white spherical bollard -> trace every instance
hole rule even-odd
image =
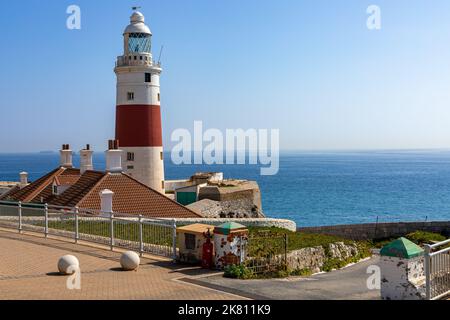
[[[74,266],[79,268],[79,262],[77,258],[75,256],[71,255],[64,255],[66,256],[61,257],[58,262],[58,269],[60,273],[68,275],[69,274],[68,269],[70,266]]]
[[[137,253],[130,251],[123,253],[121,257],[120,262],[121,265],[124,270],[129,271],[135,270],[139,267],[140,261],[139,255]]]

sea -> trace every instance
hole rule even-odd
[[[281,152],[278,175],[270,176],[261,176],[260,171],[261,165],[174,165],[168,153],[165,157],[165,174],[167,180],[187,178],[197,172],[223,172],[226,178],[234,178],[256,180],[261,188],[263,210],[267,217],[291,219],[295,221],[299,227],[359,223],[411,221],[427,221],[450,220],[450,151],[403,151],[329,152]],[[35,180],[59,165],[59,153],[36,153],[0,154],[0,181],[17,181],[21,171],[28,171],[30,180]],[[104,153],[94,153],[94,169],[104,169],[105,165]],[[74,164],[78,167],[79,157],[74,155]]]

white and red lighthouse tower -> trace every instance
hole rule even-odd
[[[124,54],[118,57],[115,69],[117,80],[116,134],[116,139],[119,140],[120,146],[124,151],[123,157],[124,171],[142,183],[164,194],[164,174],[161,119],[160,98],[160,75],[162,71],[160,65],[153,60],[151,49],[151,40],[152,34],[149,28],[145,23],[145,19],[142,13],[135,11],[131,17],[131,22],[124,31]]]

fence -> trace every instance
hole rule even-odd
[[[425,264],[426,286],[426,296],[427,300],[436,300],[444,297],[450,294],[450,239],[433,245],[425,245]]]
[[[150,219],[140,216],[118,213],[106,213],[98,211],[76,208],[52,206],[45,204],[36,204],[16,202],[8,202],[0,201],[0,226],[7,228],[41,233],[46,236],[53,235],[73,239],[76,243],[80,240],[100,244],[109,245],[112,251],[115,247],[132,250],[141,253],[149,253],[176,259],[176,220]]]
[[[287,252],[288,238],[287,234],[281,234],[273,233],[269,231],[259,232],[250,236],[248,240],[247,246],[244,251],[248,257],[245,260],[245,266],[254,274],[269,274],[287,270]]]

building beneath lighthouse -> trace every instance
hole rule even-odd
[[[124,54],[118,57],[114,71],[117,77],[116,118],[116,138],[119,142],[123,153],[124,172],[144,184],[161,193],[165,193],[161,116],[160,99],[160,77],[162,70],[160,64],[154,61],[151,52],[151,40],[152,34],[149,28],[145,23],[145,19],[142,13],[136,11],[132,14],[130,24],[126,28],[123,35],[124,39]]]

